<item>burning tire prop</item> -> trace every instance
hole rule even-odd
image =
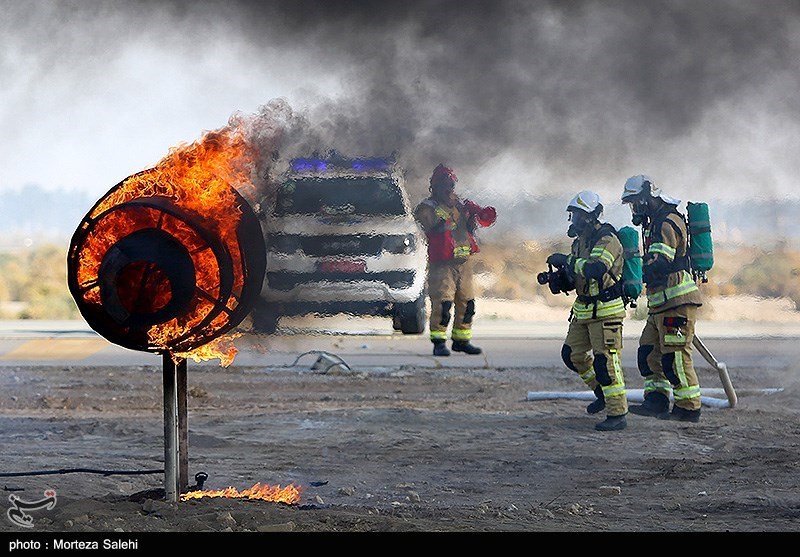
[[[244,196],[235,188],[249,186],[252,161],[243,133],[230,128],[206,134],[200,142],[172,149],[156,166],[128,177],[106,193],[83,218],[72,237],[67,258],[68,286],[80,312],[91,328],[106,339],[125,348],[161,354],[163,362],[165,497],[173,503],[188,490],[187,357],[198,359],[220,358],[229,365],[236,351],[232,346],[224,354],[217,344],[249,314],[260,294],[266,267],[266,249],[260,222]],[[282,490],[258,485],[257,496],[274,500],[297,500],[294,485]],[[253,497],[257,492],[248,490],[246,497]]]
[[[111,342],[130,349],[165,354],[190,353],[233,329],[248,315],[260,292],[266,265],[264,240],[258,219],[247,201],[232,187],[218,178],[189,181],[184,175],[176,176],[158,167],[130,176],[111,189],[84,217],[72,238],[68,254],[68,286],[83,317],[94,330]]]

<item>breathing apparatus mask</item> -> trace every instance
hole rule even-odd
[[[631,219],[633,225],[638,226],[646,223],[648,219],[648,214],[647,214],[649,205],[648,200],[644,197],[648,193],[644,193],[626,202],[630,207],[632,216]]]
[[[592,213],[588,213],[579,209],[570,209],[568,212],[568,219],[570,223],[567,233],[568,237],[574,238],[579,236],[590,227],[596,216]]]
[[[641,174],[629,177],[624,184],[621,201],[625,204],[629,204],[632,212],[632,223],[637,226],[642,225],[647,225],[649,218],[648,213],[652,213],[660,202],[674,205],[678,205],[681,201],[665,194],[660,187],[656,186],[650,177],[646,175]]]

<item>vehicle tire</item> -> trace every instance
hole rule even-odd
[[[282,312],[279,304],[272,302],[259,301],[252,311],[251,316],[254,329],[260,333],[269,334],[273,334],[276,332],[279,320]]]
[[[420,334],[424,332],[427,320],[426,311],[426,297],[423,293],[416,301],[409,303],[399,304],[393,317],[393,323],[395,330],[399,330],[404,334]]]

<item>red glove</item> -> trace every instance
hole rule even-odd
[[[481,210],[477,216],[478,222],[482,227],[487,227],[492,225],[495,223],[497,214],[495,208],[491,206],[487,206]]]
[[[496,209],[490,206],[482,207],[475,203],[467,199],[464,204],[471,218],[474,215],[478,224],[483,227],[488,227],[495,223],[496,219]]]

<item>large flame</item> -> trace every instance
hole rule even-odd
[[[150,347],[155,351],[172,351],[176,346],[193,347],[191,351],[181,353],[181,357],[202,360],[218,358],[228,366],[237,352],[230,339],[196,346],[222,328],[238,305],[245,280],[237,230],[241,216],[240,199],[234,189],[251,188],[250,174],[254,161],[242,128],[232,125],[206,134],[199,141],[174,147],[155,167],[129,177],[97,204],[87,218],[87,222],[100,223],[88,232],[76,275],[83,301],[88,304],[101,304],[99,274],[105,255],[119,240],[143,229],[160,229],[179,241],[189,252],[196,274],[196,293],[186,313],[168,321],[151,326],[147,333]],[[126,309],[132,313],[157,311],[169,302],[173,294],[168,281],[146,265],[130,265],[120,277],[118,287]],[[226,299],[221,293],[222,274],[217,253],[204,236],[206,230],[220,240],[230,258],[233,270],[231,296]],[[165,199],[204,223],[203,235],[177,216],[134,202],[147,198]],[[225,310],[213,317],[212,313],[221,302]]]
[[[278,486],[271,486],[267,484],[256,483],[253,487],[240,492],[236,488],[230,487],[220,490],[204,490],[188,492],[180,495],[180,500],[184,501],[192,499],[198,499],[206,497],[213,498],[239,498],[260,500],[290,504],[295,504],[299,502],[302,489],[291,484],[285,487]]]

